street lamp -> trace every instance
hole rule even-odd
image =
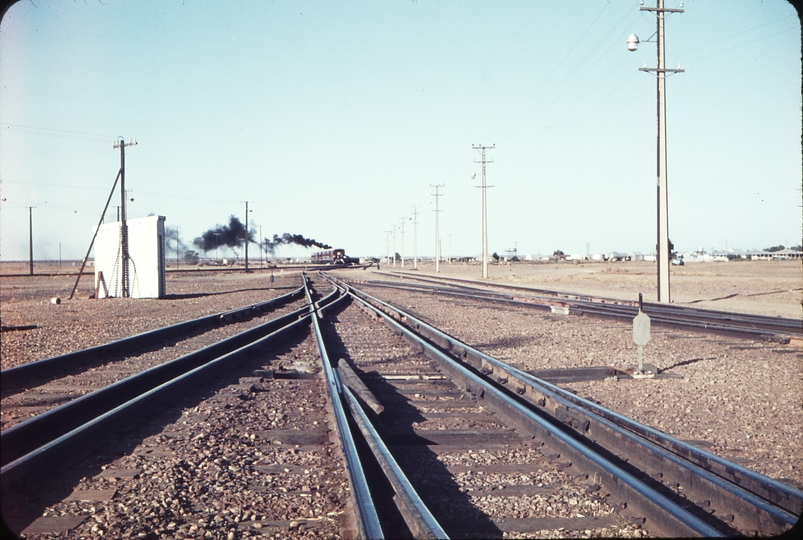
[[[658,239],[656,256],[658,280],[657,298],[658,302],[671,303],[669,273],[671,258],[669,244],[668,219],[667,174],[666,126],[665,83],[666,73],[683,73],[683,69],[665,69],[664,18],[664,13],[683,13],[682,2],[679,9],[672,9],[664,8],[664,0],[657,0],[657,7],[639,7],[640,11],[654,11],[657,16],[656,42],[657,46],[657,68],[639,68],[640,71],[657,73],[657,99],[658,103],[657,122],[657,198],[658,212],[657,235]],[[640,40],[634,33],[627,38],[627,49],[632,52],[637,50]]]

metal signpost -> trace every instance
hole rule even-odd
[[[643,348],[650,340],[650,317],[642,311],[642,296],[640,292],[639,297],[639,311],[637,315],[633,320],[633,339],[638,348],[638,369],[633,375],[634,378],[653,378],[654,374],[650,373],[646,374],[643,371]]]

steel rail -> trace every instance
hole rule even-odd
[[[24,389],[26,383],[34,379],[41,379],[53,376],[59,372],[84,366],[97,364],[99,359],[125,349],[144,346],[176,336],[191,329],[211,327],[222,322],[227,322],[241,317],[263,313],[270,308],[283,305],[303,295],[303,286],[287,294],[259,303],[179,323],[138,334],[104,344],[12,367],[0,372],[0,388],[3,392]]]
[[[394,458],[351,390],[347,385],[342,385],[343,391],[353,417],[363,436],[381,467],[396,494],[395,501],[414,538],[441,539],[448,539],[449,537],[427,507]]]
[[[388,271],[380,271],[379,273],[387,275],[394,275],[401,278],[405,278],[434,283],[439,283],[450,282],[460,287],[468,289],[487,290],[489,286],[531,292],[548,296],[572,298],[578,299],[583,298],[594,300],[609,302],[631,302],[626,300],[620,300],[612,298],[600,297],[599,298],[581,294],[564,292],[506,284],[490,283],[484,283],[462,278],[442,276],[420,275],[416,275],[410,272]]]
[[[105,407],[93,416],[74,426],[68,431],[54,434],[45,441],[12,461],[4,464],[0,470],[0,483],[4,494],[12,490],[17,483],[62,466],[77,454],[84,454],[98,441],[129,421],[137,422],[141,417],[141,412],[160,403],[183,390],[194,391],[200,378],[207,376],[212,371],[226,366],[233,361],[243,360],[253,349],[257,349],[278,336],[297,328],[310,319],[309,312],[298,314],[306,308],[280,318],[285,321],[269,333],[197,366],[191,366],[174,377],[146,387],[129,399],[112,407]]]
[[[787,525],[794,524],[803,510],[803,491],[756,472],[669,435],[574,394],[521,370],[505,365],[503,369],[508,370],[522,380],[528,380],[535,386],[542,387],[544,391],[553,393],[556,399],[577,405],[603,420],[624,428],[644,439],[655,443],[706,471],[725,479],[734,489],[734,493],[746,492],[761,499],[753,505],[777,517],[778,522]],[[764,506],[763,501],[768,501],[786,512],[778,513]],[[748,500],[756,500],[752,497],[744,497]]]
[[[351,418],[357,426],[396,494],[394,501],[410,530],[415,538],[448,538],[446,533],[428,509],[391,454],[350,389],[347,383],[342,380],[339,370],[332,367],[324,339],[317,320],[314,318],[314,326],[327,378],[331,376],[333,380],[330,387],[340,403],[345,403]],[[342,299],[348,299],[346,287],[328,280],[342,296]],[[324,273],[318,272],[322,277],[326,277]],[[324,311],[319,308],[318,313]],[[327,308],[335,304],[331,303]]]
[[[755,529],[765,533],[780,534],[794,525],[803,506],[803,492],[764,476],[644,425],[522,371],[460,342],[454,342],[450,351],[469,360],[479,361],[474,365],[487,375],[504,373],[503,377],[496,376],[507,386],[514,380],[526,386],[515,389],[520,396],[573,429],[576,433],[608,448],[619,448],[623,459],[660,473],[664,479],[679,480],[690,500],[708,501],[709,505],[718,509],[717,518],[730,510],[734,513],[723,521],[732,521],[744,530]]]
[[[579,435],[586,437],[592,425],[596,426],[595,432],[611,445],[621,445],[623,441],[629,441],[630,448],[627,459],[665,468],[671,464],[673,474],[681,476],[691,492],[701,496],[720,496],[719,506],[732,503],[740,512],[736,513],[735,522],[748,529],[757,526],[765,532],[780,533],[796,523],[803,499],[803,492],[692,446],[582,398],[495,359],[418,320],[414,317],[369,295],[364,295],[395,312],[417,331],[423,331],[427,337],[466,361],[474,360],[473,368],[490,375],[490,365],[506,374],[499,379],[509,386],[509,378],[514,378],[526,386],[517,389],[517,393],[541,409],[546,410],[574,429]],[[538,395],[534,398],[525,394],[528,389],[535,390]],[[580,419],[571,413],[561,412],[573,410],[586,418]],[[642,447],[651,450],[651,455],[638,451]],[[552,401],[551,407],[546,408],[546,397]],[[724,491],[724,497],[715,490]]]
[[[133,399],[138,395],[185,373],[189,370],[214,360],[221,356],[241,348],[290,323],[306,314],[308,306],[279,317],[251,329],[175,359],[153,367],[89,393],[24,421],[0,432],[0,464],[5,465],[40,446],[55,437],[66,433],[121,404]]]
[[[473,290],[491,292],[487,287],[492,287],[529,292],[568,301],[577,301],[594,305],[619,306],[632,308],[638,306],[638,302],[634,300],[625,300],[556,291],[499,283],[486,284],[460,278],[448,277],[435,277],[415,275],[411,273],[402,273],[398,271],[390,275],[438,284],[446,282],[458,287]],[[690,313],[701,318],[734,320],[741,323],[759,326],[765,325],[767,329],[787,331],[797,334],[803,333],[803,320],[724,311],[671,304],[643,303],[644,311],[657,314],[662,313]]]
[[[651,317],[653,323],[658,325],[726,334],[734,334],[767,340],[780,340],[785,341],[803,333],[803,322],[792,319],[747,315],[679,306],[665,308],[659,304],[645,303],[642,310]],[[372,286],[412,290],[465,298],[482,300],[539,309],[552,309],[553,306],[566,308],[570,314],[595,316],[630,320],[638,314],[637,304],[629,301],[596,301],[581,299],[564,299],[556,300],[551,297],[512,295],[506,293],[484,289],[473,289],[469,292],[440,288],[423,288],[409,285],[375,282],[360,281]],[[460,285],[460,289],[471,289]]]
[[[304,290],[308,303],[309,314],[312,321],[315,337],[322,363],[328,397],[333,409],[336,429],[345,461],[346,469],[349,478],[360,538],[375,539],[384,538],[384,536],[363,468],[341,399],[342,389],[340,382],[331,365],[327,352],[318,320],[320,316],[320,308],[313,302],[306,274],[304,274]],[[342,294],[336,303],[348,298]],[[324,303],[332,307],[335,300]],[[343,289],[336,287],[333,294]]]
[[[373,301],[385,303],[350,287],[349,293],[381,317],[398,334],[418,344],[428,356],[437,362],[456,379],[461,380],[465,389],[479,396],[494,407],[495,411],[523,431],[551,444],[579,464],[581,469],[594,471],[597,476],[605,479],[606,485],[635,506],[664,534],[684,536],[721,536],[722,533],[621,467],[615,464],[595,450],[571,437],[567,432],[533,411],[501,389],[476,374],[428,340],[422,340],[413,331],[373,305]],[[362,294],[371,299],[371,303],[361,298]]]
[[[704,464],[707,469],[715,470],[717,474],[741,485],[749,485],[752,492],[795,514],[799,514],[803,509],[803,492],[691,445],[601,406],[536,377],[531,374],[508,365],[449,336],[430,326],[431,333],[451,342],[464,351],[480,359],[483,365],[490,364],[521,380],[528,380],[559,395],[563,398],[593,411],[597,414],[629,429],[649,439],[698,464]],[[404,315],[412,319],[412,315]]]

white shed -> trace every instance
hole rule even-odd
[[[133,298],[160,298],[166,295],[165,260],[165,216],[149,216],[149,217],[127,220],[129,256],[127,271],[129,296]],[[114,222],[101,225],[95,241],[95,287],[98,298],[123,297],[121,237],[121,222]]]

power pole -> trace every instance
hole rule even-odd
[[[487,236],[487,220],[486,197],[486,192],[488,187],[494,187],[486,185],[486,163],[493,163],[493,161],[486,161],[485,153],[487,149],[495,149],[495,144],[491,146],[473,145],[472,149],[480,150],[481,154],[481,161],[476,163],[482,163],[482,185],[477,187],[481,187],[482,191],[482,241],[483,245],[482,278],[487,280],[488,276],[488,259]],[[472,179],[474,177],[472,172]]]
[[[386,264],[390,264],[390,237],[391,233],[390,229],[385,231],[386,235]]]
[[[657,47],[657,68],[641,67],[640,71],[653,72],[657,74],[657,178],[657,195],[658,217],[657,233],[658,237],[656,259],[658,270],[658,285],[657,298],[658,302],[667,303],[671,302],[670,287],[670,274],[671,254],[669,246],[668,219],[667,172],[665,80],[667,73],[683,73],[684,69],[665,69],[664,13],[683,13],[684,9],[664,9],[664,0],[657,0],[657,7],[640,7],[639,11],[651,11],[656,13],[657,17],[656,43]],[[639,42],[638,37],[632,34],[628,39],[628,50],[635,51]]]
[[[36,206],[29,206],[29,259],[29,274],[32,276],[34,273],[33,248],[32,225],[32,210]]]
[[[401,268],[404,268],[404,258],[405,260],[404,253],[404,248],[405,244],[404,241],[404,227],[406,218],[404,217],[400,217],[401,223]]]
[[[395,268],[396,264],[396,225],[392,225],[393,241],[393,265]]]
[[[120,148],[121,159],[120,178],[121,202],[120,211],[121,233],[121,254],[122,258],[121,273],[122,297],[129,297],[129,287],[128,264],[129,257],[128,246],[128,237],[126,211],[125,167],[125,147],[130,146],[137,145],[136,138],[130,138],[127,144],[123,137],[119,137],[117,141],[113,144],[113,148]]]
[[[179,253],[180,249],[179,240],[179,227],[176,227],[176,268],[178,269],[180,264],[179,259]]]
[[[417,206],[413,206],[413,213],[414,217],[413,221],[414,229],[414,264],[413,269],[417,269],[417,216],[419,212],[417,210]]]
[[[248,247],[249,241],[248,226],[248,222],[249,212],[248,207],[249,201],[245,201],[245,221],[244,225],[245,231],[245,240],[244,238],[245,246],[245,272],[247,273],[249,272],[248,257]]]
[[[435,272],[439,274],[440,252],[439,225],[439,197],[443,195],[439,193],[439,188],[444,186],[444,184],[439,184],[435,185],[429,185],[435,188],[435,194],[433,194],[435,198],[435,229],[436,245],[435,268]]]

